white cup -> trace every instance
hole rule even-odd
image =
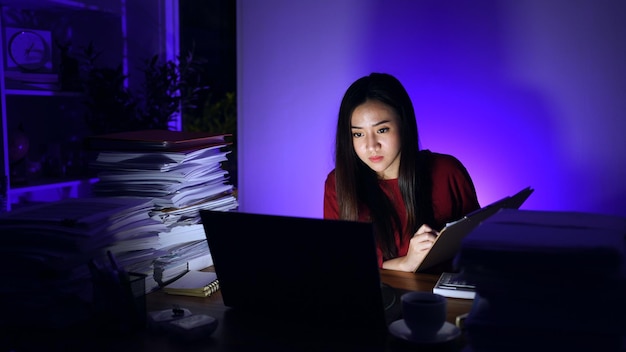
[[[412,291],[406,293],[401,296],[402,311],[404,322],[410,330],[413,337],[423,339],[432,337],[436,335],[438,331],[442,328],[446,320],[446,315],[447,303],[446,298],[440,295],[428,292]]]

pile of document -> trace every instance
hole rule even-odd
[[[72,198],[50,203],[37,204],[0,215],[0,270],[3,280],[0,290],[0,299],[4,304],[3,313],[0,317],[0,321],[15,326],[27,326],[60,327],[72,325],[90,318],[91,305],[95,294],[90,267],[106,268],[109,264],[105,250],[119,238],[142,238],[150,235],[154,231],[166,231],[166,226],[151,218],[148,213],[154,205],[150,199],[131,197],[109,198]]]
[[[476,297],[465,324],[469,344],[468,351],[527,351],[535,349],[573,351],[621,351],[626,337],[626,299],[626,267],[625,250],[626,218],[604,215],[574,212],[559,212],[504,209],[482,223],[464,239],[455,263],[476,286]]]
[[[134,237],[120,238],[109,248],[126,270],[146,274],[146,290],[150,291],[190,270],[197,270],[213,265],[198,211],[204,209],[226,211],[236,209],[238,205],[233,185],[229,181],[228,172],[222,168],[222,163],[228,160],[227,155],[231,152],[225,135],[213,135],[197,132],[146,130],[91,137],[90,148],[97,151],[97,157],[90,165],[96,172],[99,179],[92,190],[96,196],[105,197],[134,196],[152,200],[155,206],[148,211],[150,217],[166,226],[165,230],[154,232],[151,237],[138,238]]]

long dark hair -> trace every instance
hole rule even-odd
[[[358,220],[362,205],[369,209],[371,220],[374,224],[378,244],[382,251],[384,260],[398,256],[393,234],[396,230],[402,234],[402,240],[408,240],[421,224],[433,222],[434,217],[432,207],[432,190],[428,159],[428,153],[419,150],[418,130],[413,105],[407,92],[398,79],[386,73],[372,73],[355,81],[347,90],[341,102],[338,118],[335,147],[335,169],[337,198],[341,219]],[[405,229],[401,228],[400,219],[392,203],[380,187],[376,173],[360,160],[354,149],[352,137],[351,120],[354,109],[369,100],[377,100],[393,108],[400,118],[401,154],[398,180],[399,186],[406,209],[407,225]]]

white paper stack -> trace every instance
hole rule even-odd
[[[121,237],[126,233],[143,233],[143,229],[147,226],[155,226],[152,235],[157,236],[159,231],[163,231],[165,227],[150,217],[148,212],[154,205],[151,199],[132,197],[123,197],[107,198],[94,197],[90,198],[72,198],[50,203],[44,203],[20,209],[4,214],[0,218],[1,241],[4,249],[12,247],[13,252],[32,251],[38,251],[43,256],[51,257],[69,255],[63,259],[70,260],[76,255],[92,256]]]
[[[626,311],[626,269],[625,248],[626,218],[587,213],[511,210],[507,209],[499,212],[482,223],[464,239],[456,263],[466,278],[476,285],[476,295],[473,307],[465,323],[471,351],[526,351],[540,348],[548,350],[587,351],[592,350],[619,351],[626,336],[626,322],[623,318]]]
[[[194,241],[178,243],[169,247],[168,254],[161,256],[155,260],[153,264],[154,272],[153,277],[158,286],[163,286],[171,282],[191,270],[200,270],[213,265],[213,261],[208,246],[206,239]]]
[[[132,196],[140,196],[154,198],[156,209],[179,208],[201,203],[205,200],[213,199],[217,196],[232,191],[233,186],[226,183],[228,172],[221,168],[221,162],[226,161],[229,151],[219,150],[226,145],[218,145],[191,151],[167,152],[147,151],[143,153],[130,152],[125,159],[124,152],[100,152],[97,159],[91,166],[98,171],[99,182],[94,185],[94,193],[103,196],[115,196],[121,194]]]
[[[98,151],[97,159],[90,165],[97,173],[99,180],[93,187],[94,194],[101,197],[136,196],[152,200],[154,206],[146,212],[151,219],[163,225],[156,236],[146,236],[140,233],[129,234],[125,238],[120,237],[108,248],[119,257],[124,267],[135,272],[146,274],[146,288],[149,292],[157,284],[189,270],[190,263],[209,263],[204,267],[212,265],[208,246],[198,247],[196,241],[206,241],[199,214],[202,209],[225,211],[236,209],[238,205],[234,192],[234,186],[230,184],[228,172],[222,168],[222,163],[228,160],[229,144],[225,139],[226,135],[209,135],[205,133],[175,131],[147,130],[92,137],[90,145]],[[200,254],[178,250],[182,246],[195,246],[199,248]],[[175,256],[171,251],[178,251]],[[198,257],[206,258],[199,261]]]
[[[5,304],[5,312],[0,319],[7,318],[17,325],[32,326],[36,323],[42,326],[65,326],[88,318],[94,292],[89,265],[93,262],[103,263],[107,247],[111,246],[122,233],[140,233],[146,237],[153,237],[158,240],[158,233],[164,226],[149,217],[148,212],[154,203],[149,199],[129,197],[97,198],[74,198],[22,208],[0,216],[0,273],[4,279],[0,289],[0,298]],[[157,225],[151,234],[144,229]]]

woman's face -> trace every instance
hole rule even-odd
[[[401,151],[400,150],[401,143],[400,138],[400,123],[399,118],[394,109],[379,101],[375,100],[368,100],[354,110],[351,119],[351,125],[353,145],[357,155],[363,162],[376,172],[380,179],[394,179],[398,177]]]

